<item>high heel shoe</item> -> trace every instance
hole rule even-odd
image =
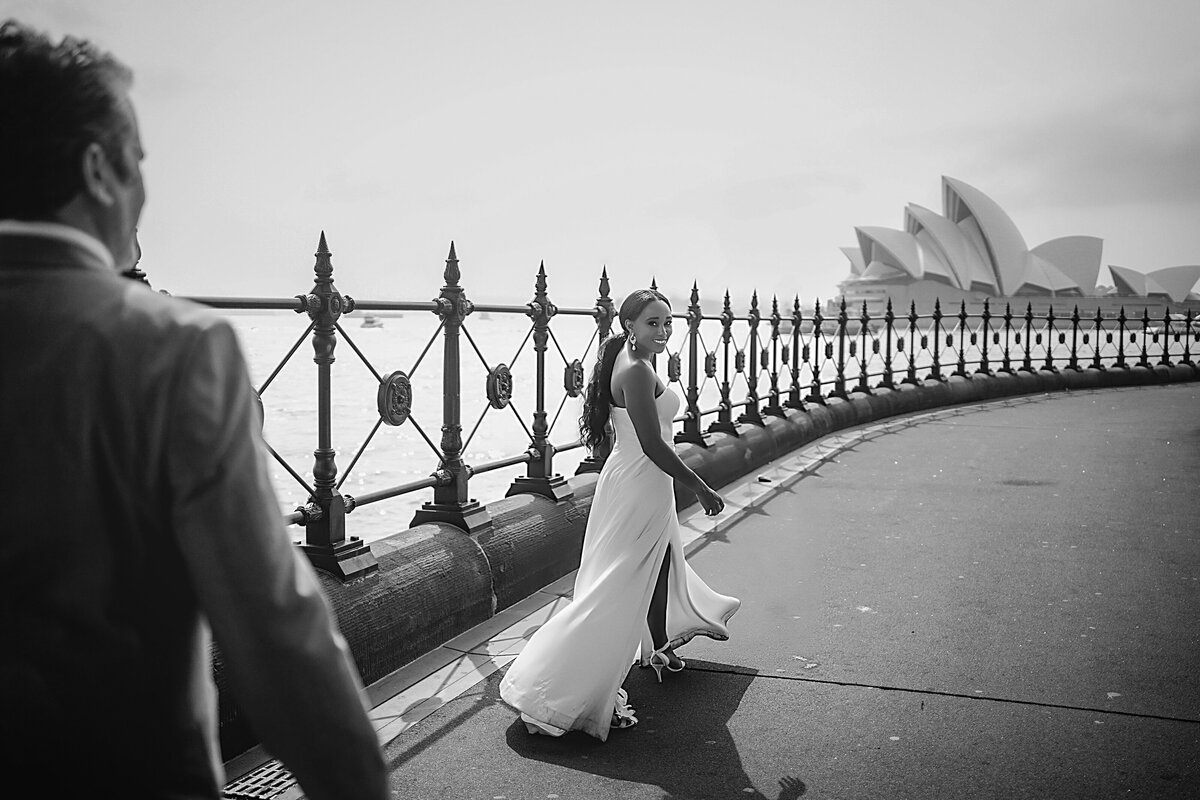
[[[679,658],[679,666],[671,666],[670,659],[666,654],[666,647],[663,648],[656,650],[651,654],[648,665],[654,670],[659,683],[662,682],[661,672],[664,667],[670,672],[676,673],[682,671],[686,666],[686,662]]]

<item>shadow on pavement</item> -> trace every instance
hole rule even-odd
[[[806,786],[798,777],[784,775],[765,792],[754,786],[744,767],[728,723],[758,671],[751,669],[703,661],[690,661],[684,673],[664,675],[663,684],[656,684],[652,670],[633,669],[624,684],[640,723],[631,729],[612,731],[606,744],[577,731],[558,738],[530,735],[517,717],[505,732],[509,748],[521,758],[617,780],[660,787],[668,798],[689,799],[716,797],[774,798],[792,800],[805,794]]]

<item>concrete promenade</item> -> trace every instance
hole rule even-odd
[[[679,651],[689,668],[656,684],[652,671],[633,669],[625,685],[642,722],[602,743],[578,733],[557,739],[530,736],[496,692],[501,673],[539,623],[567,600],[573,574],[371,688],[396,797],[504,799],[657,798],[1195,798],[1200,792],[1200,387],[1192,383],[1034,395],[930,411],[836,432],[725,489],[731,511],[716,523],[688,514],[689,562],[715,588],[743,599],[728,642],[696,640]]]

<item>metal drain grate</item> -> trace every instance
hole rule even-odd
[[[278,797],[288,789],[296,785],[296,780],[279,761],[271,761],[224,787],[221,797],[233,800],[265,800]]]

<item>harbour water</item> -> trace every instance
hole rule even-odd
[[[342,494],[357,496],[429,477],[439,464],[435,447],[441,442],[443,342],[435,315],[414,312],[401,315],[374,314],[376,324],[362,327],[362,314],[343,317],[331,372],[332,439]],[[522,343],[531,326],[527,316],[493,314],[486,318],[469,317],[461,342],[462,378],[461,407],[465,462],[474,466],[519,454],[529,446],[534,402],[536,360],[532,340]],[[239,334],[255,388],[261,388],[295,344],[300,346],[261,393],[264,410],[264,438],[277,454],[311,484],[314,450],[318,447],[317,375],[307,317],[288,312],[226,313]],[[433,499],[431,488],[356,508],[347,519],[347,534],[371,541],[407,528],[417,507]],[[547,356],[547,407],[552,421],[551,441],[562,446],[576,440],[580,401],[566,397],[562,385],[563,360],[552,341]],[[377,380],[399,369],[410,376],[413,393],[412,418],[399,427],[378,425]],[[590,317],[556,319],[555,337],[569,359],[582,358],[589,372],[596,348],[581,358],[596,326]],[[474,350],[476,345],[491,368],[500,362],[511,366],[513,377],[512,407],[497,411],[486,404],[486,369]],[[471,477],[471,495],[483,503],[503,497],[513,479],[525,473],[524,464]],[[272,458],[272,476],[282,512],[290,513],[307,500],[308,492],[282,465]],[[586,454],[579,448],[557,456],[555,470],[570,476]],[[304,532],[296,525],[289,530],[297,540]]]

